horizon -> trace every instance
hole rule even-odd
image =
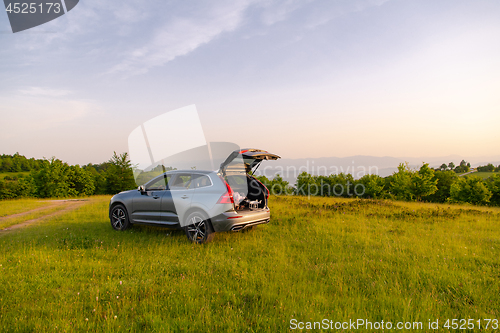
[[[270,151],[288,159],[350,158],[356,156],[435,159],[456,156],[470,161],[486,157],[497,158],[500,146],[500,119],[498,91],[500,85],[500,21],[500,3],[492,0],[471,3],[464,1],[420,1],[372,0],[298,3],[289,1],[242,0],[211,3],[198,2],[146,3],[86,0],[62,17],[26,31],[11,34],[7,14],[0,14],[1,69],[0,108],[3,118],[0,128],[0,153],[13,155],[16,151],[29,158],[55,157],[71,164],[103,163],[113,154],[127,151],[127,138],[134,128],[159,115],[192,104],[196,105],[207,142],[226,141]]]
[[[342,157],[336,156],[324,156],[315,158],[311,157],[290,158],[281,156],[278,162],[272,162],[275,164],[282,160],[289,161],[305,161],[314,163],[318,160],[336,159],[339,160],[349,160],[348,162],[350,167],[367,167],[366,161],[363,163],[355,163],[354,158],[367,158],[372,160],[379,159],[387,159],[396,160],[394,164],[386,165],[382,166],[372,165],[369,166],[376,167],[378,171],[388,169],[397,169],[397,166],[401,163],[407,163],[412,167],[420,166],[424,163],[428,163],[430,167],[437,167],[444,163],[454,162],[457,165],[463,160],[470,163],[472,167],[482,166],[492,162],[495,166],[500,165],[500,155],[480,156],[468,158],[458,155],[439,156],[417,157],[380,156],[356,155]],[[39,157],[26,155],[21,152],[9,153],[0,152],[0,155],[7,155],[14,156],[16,153],[29,159],[32,158],[39,160],[55,158],[70,165],[77,165],[84,166],[90,164],[96,165],[108,162],[112,155],[107,159],[103,161],[75,163],[62,159],[57,156],[45,156]],[[344,165],[334,165],[334,167],[339,167],[343,169]],[[117,154],[128,153],[127,151],[121,152],[115,151]],[[272,164],[269,169],[275,169]],[[316,166],[324,167],[322,164]]]

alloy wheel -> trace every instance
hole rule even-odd
[[[112,224],[115,229],[119,230],[123,229],[123,228],[125,224],[126,216],[125,212],[122,208],[118,207],[119,208],[114,209],[112,215]]]
[[[203,242],[203,240],[205,240],[207,233],[207,225],[205,220],[204,220],[199,216],[194,216],[190,219],[189,223],[190,223],[187,227],[187,232],[188,234],[190,239],[195,242]]]

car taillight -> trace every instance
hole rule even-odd
[[[219,199],[217,203],[220,204],[234,204],[233,193],[232,189],[231,188],[227,182],[221,177],[221,180],[224,182],[225,186],[226,184],[227,192],[222,195]]]

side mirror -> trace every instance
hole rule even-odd
[[[144,185],[140,185],[138,188],[138,190],[142,193],[140,194],[144,194],[146,192],[145,187]]]

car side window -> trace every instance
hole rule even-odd
[[[165,176],[167,177],[162,176],[155,180],[151,183],[147,185],[146,190],[147,191],[157,191],[166,190],[168,187],[168,182],[170,181],[171,177],[172,176]]]
[[[198,174],[194,174],[191,183],[190,188],[200,188],[210,186],[212,185],[212,183],[209,177],[205,175]]]
[[[190,186],[192,181],[192,174],[182,173],[181,174],[177,174],[173,181],[170,185],[170,189],[175,190],[187,189],[191,187]]]

